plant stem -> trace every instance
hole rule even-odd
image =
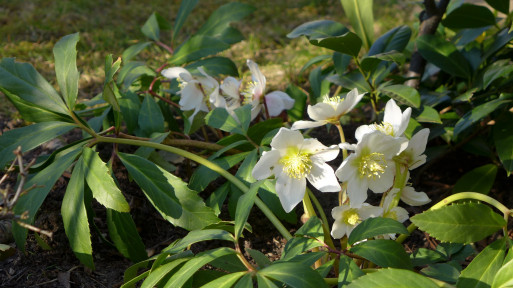
[[[115,138],[97,136],[97,141],[102,142],[123,144],[149,147],[180,155],[198,163],[218,173],[232,183],[244,193],[248,193],[249,189],[243,182],[233,175],[216,164],[195,154],[178,148],[157,143],[138,140]],[[292,239],[292,236],[270,209],[266,206],[264,202],[257,197],[254,202],[273,224],[286,240]]]

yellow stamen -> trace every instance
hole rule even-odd
[[[394,132],[393,127],[390,123],[386,122],[382,122],[382,124],[373,124],[375,129],[384,133],[391,136],[394,136]]]
[[[384,157],[384,154],[375,152],[366,155],[362,155],[358,164],[358,170],[361,177],[367,176],[366,177],[375,179],[376,175],[378,178],[385,172],[385,168],[387,167],[387,162]]]
[[[253,100],[254,97],[259,97],[262,95],[254,95],[256,87],[257,87],[257,82],[253,81],[249,81],[251,82],[248,82],[246,87],[242,92],[242,98],[241,96],[242,105],[251,104]]]
[[[327,93],[323,98],[323,103],[329,104],[330,105],[335,108],[341,103],[344,101],[344,98],[340,98],[340,96],[336,96],[330,97],[329,96]]]
[[[285,156],[280,159],[280,162],[283,166],[283,170],[288,176],[292,178],[299,179],[304,177],[309,174],[312,167],[312,163],[311,162],[309,153],[301,152],[296,148],[294,149],[290,149]]]
[[[357,224],[359,222],[360,218],[358,214],[358,209],[354,208],[352,208],[343,212],[342,219],[345,224],[348,224],[353,226]]]

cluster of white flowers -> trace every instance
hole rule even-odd
[[[217,80],[207,74],[202,67],[198,67],[199,75],[192,75],[187,69],[180,67],[174,67],[162,70],[161,74],[168,79],[177,79],[180,87],[180,99],[179,104],[184,111],[194,110],[189,119],[190,123],[199,111],[207,112],[214,108],[224,108],[237,120],[234,110],[241,106],[248,104],[252,104],[251,119],[255,119],[262,110],[265,103],[268,115],[272,117],[277,116],[284,110],[291,109],[294,105],[295,100],[282,91],[274,91],[265,95],[266,79],[258,67],[256,63],[251,60],[247,60],[247,64],[250,70],[252,81],[245,83],[233,77],[226,77],[220,85]]]
[[[417,192],[410,186],[406,185],[409,178],[409,171],[418,167],[426,162],[425,150],[430,129],[422,129],[409,140],[404,136],[411,114],[411,107],[402,112],[394,100],[389,100],[385,107],[384,120],[381,124],[363,125],[358,128],[355,133],[357,144],[342,143],[328,147],[313,139],[305,139],[297,129],[317,127],[327,124],[340,125],[339,118],[353,109],[363,96],[355,88],[343,98],[337,96],[324,98],[322,102],[308,108],[308,114],[314,121],[298,121],[293,124],[292,129],[281,128],[271,143],[271,150],[263,153],[253,170],[253,178],[261,180],[274,175],[276,179],[276,191],[285,210],[289,212],[303,199],[306,188],[306,179],[317,189],[323,192],[341,192],[342,187],[346,187],[348,201],[332,209],[332,216],[335,220],[331,233],[336,239],[348,236],[355,227],[364,220],[371,217],[388,217],[404,223],[408,218],[408,212],[403,208],[397,206],[399,199],[409,205],[417,206],[431,202],[425,192]],[[335,159],[339,153],[339,148],[353,151],[335,172],[326,162]],[[365,203],[368,189],[375,193],[387,193],[379,207]],[[387,239],[395,236],[386,234]],[[339,181],[345,184],[341,187]]]

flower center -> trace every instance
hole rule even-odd
[[[382,132],[390,136],[394,136],[394,131],[393,127],[390,123],[386,122],[382,122],[382,124],[373,124],[375,130],[377,130]]]
[[[329,104],[331,106],[335,109],[336,109],[338,105],[344,101],[344,98],[340,98],[340,96],[336,96],[330,97],[329,96],[327,93],[323,98],[323,103]]]
[[[385,171],[386,166],[387,168],[387,163],[385,159],[384,154],[375,152],[362,156],[360,160],[358,169],[361,177],[366,176],[366,177],[375,179],[376,175],[379,178]]]
[[[397,213],[394,211],[388,211],[384,213],[383,217],[388,218],[389,218],[393,219],[397,221],[398,220]]]
[[[353,226],[357,224],[360,219],[359,215],[358,214],[358,209],[354,208],[352,208],[343,212],[343,216],[342,219],[345,224],[348,224]]]
[[[283,165],[283,170],[288,176],[292,178],[299,179],[305,177],[310,171],[312,167],[312,164],[308,153],[298,151],[297,149],[290,150],[285,156],[280,159],[280,163]]]
[[[251,81],[247,83],[247,87],[242,91],[242,98],[241,96],[242,105],[250,104],[252,103],[254,98],[259,100],[262,94],[262,91],[260,91],[258,83],[255,81]]]

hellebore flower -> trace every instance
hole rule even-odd
[[[204,71],[202,67],[198,67],[198,70],[201,74],[201,76],[194,76],[187,70],[181,67],[171,67],[173,68],[164,69],[161,73],[163,76],[169,79],[177,79],[181,89],[179,93],[180,95],[180,99],[179,104],[184,111],[194,110],[193,114],[189,117],[189,121],[192,121],[195,115],[200,111],[208,112],[210,104],[217,103],[219,95],[219,86],[218,82]]]
[[[402,137],[396,138],[386,135],[378,131],[375,131],[364,135],[360,142],[355,146],[356,150],[344,160],[340,167],[336,170],[335,174],[341,182],[347,182],[347,191],[350,201],[351,207],[358,207],[363,204],[367,197],[367,191],[369,188],[375,193],[382,193],[389,189],[393,184],[395,172],[395,163],[392,159],[400,150],[408,139]]]
[[[410,119],[411,113],[411,108],[409,107],[402,113],[400,108],[393,99],[390,99],[385,106],[384,117],[382,124],[378,124],[364,125],[358,127],[355,133],[355,138],[359,141],[362,139],[363,135],[370,133],[377,130],[387,135],[394,137],[402,137],[408,125]]]
[[[400,153],[397,157],[397,161],[403,164],[408,166],[409,170],[412,170],[420,166],[426,162],[426,155],[423,154],[426,148],[428,138],[430,131],[427,127],[418,132],[409,140],[408,145],[405,150]]]
[[[277,116],[284,110],[291,109],[294,105],[295,100],[293,99],[286,93],[281,91],[274,91],[264,96],[266,85],[266,79],[255,62],[251,60],[247,60],[247,64],[250,70],[252,76],[252,80],[246,89],[243,93],[244,97],[243,105],[251,103],[253,107],[251,111],[251,119],[255,119],[262,109],[263,101],[265,101],[268,113],[272,117]]]
[[[329,97],[328,95],[324,96],[323,101],[311,106],[310,104],[307,109],[309,117],[316,121],[297,121],[292,125],[292,130],[318,127],[329,123],[334,124],[338,124],[341,117],[351,111],[362,98],[365,93],[359,94],[356,88],[347,93],[347,95],[343,98],[337,96]]]
[[[383,208],[381,207],[372,206],[366,203],[364,203],[361,207],[357,208],[353,208],[349,205],[344,205],[332,208],[332,216],[335,220],[332,227],[331,234],[334,239],[340,239],[346,235],[349,237],[350,234],[355,227],[364,220],[370,218],[379,216],[383,214]]]
[[[322,192],[336,192],[340,191],[340,185],[335,176],[333,169],[325,162],[330,161],[336,158],[339,152],[338,147],[334,145],[330,147],[325,146],[315,139],[304,139],[301,133],[297,131],[290,130],[286,128],[281,128],[271,142],[271,150],[263,153],[262,156],[253,169],[252,175],[255,179],[259,180],[267,178],[274,174],[276,178],[276,191],[283,207],[286,212],[290,212],[304,197],[306,186],[306,178],[316,188]]]

